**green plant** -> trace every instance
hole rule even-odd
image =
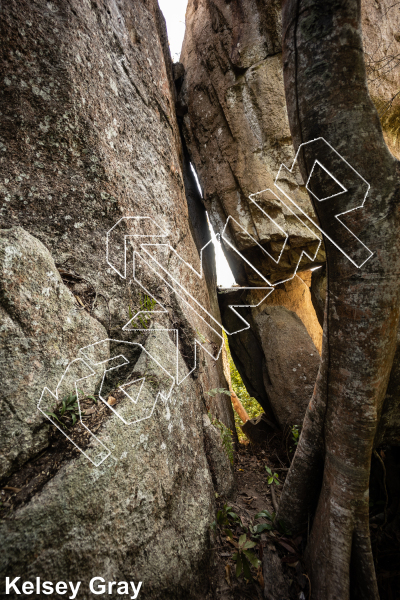
[[[240,400],[247,413],[251,419],[256,417],[263,413],[263,409],[257,401],[256,399],[250,396],[233,361],[230,351],[227,337],[225,333],[223,333],[230,370],[232,388]],[[234,411],[235,424],[238,437],[240,442],[244,443],[247,439],[241,428],[242,422],[238,414]]]
[[[259,538],[261,533],[267,530],[268,531],[272,530],[274,527],[275,514],[271,514],[268,510],[263,510],[255,515],[254,520],[261,519],[261,518],[265,519],[269,521],[268,523],[260,523],[256,525],[250,525],[250,534],[257,539]]]
[[[293,425],[291,429],[292,440],[295,446],[297,446],[299,441],[300,433],[299,427],[297,425]]]
[[[90,399],[92,399],[95,403],[96,405],[98,401],[96,397],[92,395],[88,395],[86,396],[81,400]],[[80,393],[82,393],[81,390]]]
[[[213,397],[218,394],[224,394],[229,396],[230,398],[231,396],[231,392],[228,390],[224,388],[213,388],[205,393]]]
[[[147,329],[149,326],[151,319],[152,318],[148,316],[141,313],[151,313],[156,305],[157,301],[145,294],[142,298],[141,291],[139,295],[140,310],[138,315],[135,320],[139,321],[140,327],[136,324],[132,324],[132,327],[136,329]],[[129,319],[132,320],[134,316],[131,310],[130,306],[128,306],[128,311]]]
[[[212,417],[211,413],[208,413],[208,415],[212,424],[219,429],[223,446],[227,454],[231,464],[234,464],[234,454],[232,436],[232,431],[227,427],[223,423],[217,419]]]
[[[243,533],[239,538],[238,542],[232,539],[232,542],[238,550],[232,555],[232,559],[236,564],[236,578],[241,575],[242,571],[245,578],[250,581],[252,580],[251,570],[251,566],[258,568],[261,564],[260,560],[257,557],[252,550],[256,545],[256,543],[247,539],[246,533]]]
[[[53,412],[47,412],[46,414],[56,419],[61,425],[65,426],[67,425],[60,420],[65,416],[71,417],[72,422],[72,426],[74,426],[79,416],[79,413],[77,396],[71,392],[71,393],[63,398],[60,405],[57,407],[53,405],[53,409],[58,412],[58,416]]]
[[[240,524],[241,523],[240,518],[237,514],[233,512],[232,508],[226,504],[221,508],[217,512],[216,520],[218,525],[222,527],[224,526],[231,525],[231,520],[235,523]]]
[[[257,526],[250,527],[253,537],[258,538],[261,533],[266,530],[269,531],[273,529],[277,530],[282,534],[289,536],[293,535],[290,529],[282,519],[276,520],[275,512],[271,514],[268,510],[263,510],[256,514],[254,518],[256,520],[260,518],[266,519],[269,523],[263,523],[255,525]]]
[[[233,534],[230,528],[233,525],[241,525],[241,521],[239,516],[233,512],[232,508],[226,504],[222,508],[217,511],[216,519],[211,525],[211,527],[215,532],[217,525],[222,528],[225,534],[232,538],[233,538]],[[218,497],[217,493],[215,497]]]
[[[269,485],[274,484],[279,486],[280,485],[279,478],[277,473],[272,473],[271,469],[267,466],[265,466],[265,468],[268,474],[268,483]]]
[[[66,417],[70,417],[72,422],[72,426],[74,426],[79,418],[79,414],[78,399],[76,394],[71,393],[63,398],[59,406],[55,405],[53,407],[53,412],[47,412],[46,414],[52,417],[58,421],[61,425],[67,427],[67,424],[61,420]],[[87,395],[81,400],[87,399],[91,399],[97,404],[98,400],[92,395]],[[82,390],[78,390],[78,394],[84,395],[84,392]],[[55,413],[58,412],[58,415]]]

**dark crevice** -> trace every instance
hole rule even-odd
[[[183,163],[182,168],[185,190],[185,194],[189,216],[189,227],[199,255],[201,250],[211,239],[211,233],[208,225],[206,209],[195,178],[191,165],[191,158],[188,150],[183,132],[183,118],[177,115],[177,117],[183,152]],[[217,285],[215,255],[213,244],[210,244],[203,254],[203,271],[211,303],[216,294],[216,289]],[[213,310],[217,308],[217,302],[213,307]]]
[[[54,478],[60,469],[74,459],[78,458],[81,452],[60,430],[48,421],[50,426],[48,442],[48,446],[37,455],[29,460],[13,473],[0,481],[2,492],[0,499],[0,519],[13,518],[13,511],[27,503],[35,496],[40,493],[48,481]],[[82,411],[95,409],[93,413],[85,419],[85,423],[89,428],[91,432],[96,433],[107,420],[112,416],[112,412],[103,402],[99,401],[95,404],[91,399],[80,402]],[[92,435],[84,432],[82,427],[66,427],[66,433],[83,451],[87,448],[92,440]]]

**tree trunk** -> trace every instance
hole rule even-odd
[[[379,598],[369,537],[369,480],[371,455],[395,353],[400,304],[399,291],[399,229],[400,167],[385,145],[378,117],[368,93],[363,55],[359,0],[284,0],[283,5],[283,56],[285,89],[291,130],[295,148],[322,136],[371,186],[363,208],[352,210],[362,203],[359,183],[345,185],[347,192],[334,198],[320,201],[310,194],[324,237],[327,256],[328,278],[321,366],[314,392],[304,421],[301,439],[283,490],[278,515],[298,530],[308,523],[311,528],[307,551],[314,600],[359,598],[365,600]],[[318,144],[302,145],[299,155],[300,170],[304,181],[308,181],[316,157],[340,182],[349,178],[347,166]],[[352,209],[342,220],[348,229],[344,228],[334,216]],[[365,245],[374,255],[361,266],[366,256]],[[338,244],[353,260],[349,260],[327,236]]]

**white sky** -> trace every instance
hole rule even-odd
[[[209,226],[215,250],[216,265],[217,279],[217,285],[226,288],[230,287],[236,283],[232,272],[230,268],[226,258],[222,250],[220,241],[216,237],[216,236],[209,221]]]
[[[167,23],[167,28],[171,54],[174,62],[178,63],[185,31],[185,15],[187,4],[187,0],[159,0],[159,5],[163,13]]]
[[[187,4],[187,0],[159,0],[159,5],[164,15],[166,21],[171,54],[174,62],[178,62],[180,55],[182,45],[185,31],[185,15]],[[233,275],[222,250],[220,243],[216,237],[210,226],[211,233],[215,248],[216,256],[217,284],[223,287],[229,287],[235,283]],[[200,187],[196,177],[197,185]]]

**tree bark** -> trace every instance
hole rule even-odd
[[[359,269],[325,236],[328,278],[321,366],[313,397],[307,411],[299,444],[282,493],[278,517],[287,521],[296,531],[309,522],[311,529],[307,551],[313,598],[317,600],[379,599],[370,543],[368,515],[371,455],[395,353],[400,306],[399,289],[399,224],[400,172],[399,164],[386,148],[377,114],[368,93],[363,55],[359,0],[283,0],[283,55],[285,90],[291,131],[296,149],[303,143],[322,137],[371,185],[364,207],[353,211],[342,218],[349,230],[373,252],[373,256]],[[355,184],[342,196],[321,201],[310,195],[321,227],[332,239],[337,239],[339,226],[335,215],[354,208],[360,192]],[[315,144],[303,145],[298,157],[303,180],[308,181],[315,159]],[[327,151],[324,165],[340,181],[346,179],[346,168]],[[364,249],[346,233],[341,241],[347,249],[353,244],[353,255],[362,261]]]

